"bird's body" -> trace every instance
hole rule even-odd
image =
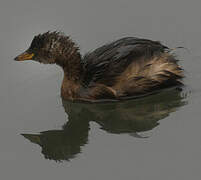
[[[56,32],[50,33],[48,32],[44,34],[36,36],[32,43],[30,48],[26,52],[16,58],[19,61],[34,58],[32,57],[27,58],[27,54],[34,56],[39,62],[46,63],[55,63],[62,67],[64,71],[64,77],[61,90],[61,94],[64,99],[92,101],[113,100],[119,100],[153,92],[153,91],[182,84],[181,80],[183,76],[183,72],[176,61],[178,61],[170,52],[170,50],[159,42],[145,39],[131,37],[123,38],[103,46],[82,57],[81,56],[76,45],[67,37]]]

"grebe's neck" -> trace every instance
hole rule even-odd
[[[74,98],[78,98],[79,96],[78,90],[82,87],[81,78],[83,70],[82,67],[80,59],[75,59],[74,59],[72,64],[70,63],[66,63],[64,67],[62,67],[64,72],[64,76],[61,89],[61,94],[64,99],[69,99],[73,100]],[[75,56],[73,57],[75,58]]]
[[[81,62],[81,56],[77,48],[72,48],[65,56],[65,54],[58,59],[57,62],[58,65],[61,66],[64,72],[64,76],[61,89],[61,94],[64,99],[71,99],[71,100],[75,99],[79,97],[79,93],[78,92],[82,85],[81,80],[83,69]]]
[[[76,78],[79,78],[77,79],[76,80],[74,75],[73,78],[69,78],[69,71],[67,74],[64,70],[64,75],[61,88],[61,95],[63,99],[71,99],[71,100],[79,98],[79,92],[82,87],[82,83],[81,82],[80,77],[76,76]]]
[[[64,72],[64,77],[65,75],[67,79],[76,83],[76,82],[80,82],[81,80],[82,75],[83,71],[83,68],[81,62],[81,58],[80,54],[72,54],[71,57],[70,56],[68,60],[66,60],[65,64],[62,64],[62,68]]]
[[[54,55],[56,64],[62,67],[64,71],[64,75],[68,80],[75,81],[75,82],[80,80],[81,75],[83,71],[83,68],[81,62],[81,56],[79,50],[79,49],[75,43],[68,37],[63,37],[63,39],[59,39],[58,41],[60,42],[56,42],[57,45],[55,49],[54,47]]]

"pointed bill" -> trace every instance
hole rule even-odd
[[[33,58],[34,54],[35,53],[29,53],[25,51],[25,52],[19,55],[15,58],[14,59],[14,60],[19,61],[31,60]]]

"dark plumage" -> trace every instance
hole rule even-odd
[[[170,49],[159,42],[150,40],[132,37],[123,38],[103,46],[90,53],[89,53],[82,58],[79,52],[79,49],[74,42],[72,42],[70,38],[58,32],[48,32],[34,37],[34,38],[29,49],[22,54],[16,57],[15,60],[21,61],[31,59],[42,63],[49,64],[55,63],[62,67],[64,71],[64,78],[61,90],[61,94],[64,99],[93,101],[100,100],[118,100],[128,98],[139,95],[143,95],[164,88],[182,84],[181,81],[183,74],[182,68],[178,65],[177,60],[170,52]]]

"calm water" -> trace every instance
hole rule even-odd
[[[16,1],[2,0],[0,8],[0,20],[1,24],[0,33],[0,84],[0,112],[1,116],[0,125],[0,179],[7,180],[15,179],[24,180],[40,179],[101,180],[105,179],[116,180],[128,179],[145,180],[197,180],[201,178],[201,120],[200,116],[201,106],[201,24],[200,1],[174,0],[165,1],[157,0],[146,1],[142,0],[100,0],[61,0],[55,1],[49,0],[20,0]],[[21,63],[13,61],[13,57],[27,48],[34,35],[49,30],[61,30],[72,37],[80,46],[82,54],[105,43],[126,36],[137,36],[161,41],[166,45],[172,48],[179,46],[185,46],[188,50],[181,49],[174,52],[179,56],[181,66],[185,69],[185,80],[186,87],[181,91],[171,90],[140,99],[116,103],[98,104],[74,103],[63,101],[60,97],[60,87],[63,75],[61,69],[53,65],[44,65],[34,62],[27,62]]]

